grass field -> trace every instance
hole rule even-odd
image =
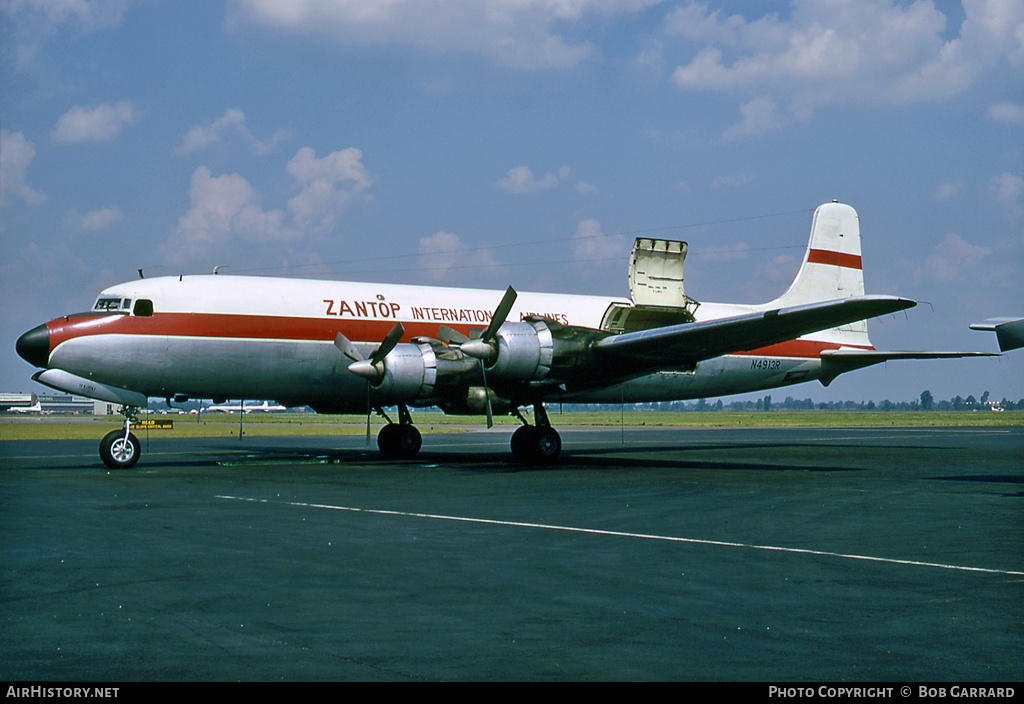
[[[680,412],[572,412],[563,414],[549,411],[551,423],[556,426],[755,427],[855,427],[910,426],[1024,426],[1024,412],[888,412],[862,411]],[[209,414],[201,416],[150,416],[155,419],[171,419],[174,428],[166,430],[138,428],[135,434],[170,437],[221,437],[238,435],[240,422],[243,434],[251,436],[360,435],[365,433],[366,416],[298,414],[249,414],[240,419],[237,414]],[[43,439],[98,439],[111,430],[121,426],[120,416],[0,416],[0,440]],[[485,426],[483,417],[446,416],[438,412],[414,412],[414,421],[423,431],[444,432],[460,432]],[[495,425],[514,427],[519,422],[511,417],[495,417]],[[375,416],[371,422],[374,436],[384,420]]]

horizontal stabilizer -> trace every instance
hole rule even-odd
[[[765,311],[727,318],[675,325],[607,337],[593,344],[595,354],[630,364],[638,371],[652,367],[691,366],[700,361],[725,354],[743,352],[787,341],[804,335],[895,312],[916,306],[914,301],[897,297],[877,295],[847,298]]]
[[[896,360],[912,359],[916,360],[961,358],[970,357],[984,357],[1001,356],[995,353],[981,352],[935,351],[902,351],[839,349],[837,350],[826,350],[821,352],[821,357],[841,361],[869,360],[874,363]]]
[[[881,363],[898,360],[950,359],[972,357],[986,357],[1001,356],[995,353],[977,352],[934,351],[899,351],[877,350],[839,349],[822,351],[820,355],[823,363],[821,382],[826,386],[840,374]]]
[[[1024,347],[1024,319],[1007,318],[989,319],[982,323],[976,323],[969,325],[972,330],[992,331],[996,333],[998,343],[1001,351],[1006,351]]]

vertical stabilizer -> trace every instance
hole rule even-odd
[[[809,243],[800,269],[794,281],[785,294],[771,304],[788,306],[865,295],[862,269],[859,219],[855,210],[847,205],[833,202],[817,207],[813,217]]]
[[[818,207],[814,213],[808,245],[802,264],[793,283],[783,295],[763,307],[769,308],[785,307],[864,295],[865,291],[861,258],[861,246],[858,214],[852,207],[834,201]],[[828,332],[832,336],[838,336],[844,344],[855,346],[869,346],[866,321],[860,321]]]

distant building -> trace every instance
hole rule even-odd
[[[78,396],[63,394],[47,394],[0,392],[0,412],[8,412],[18,408],[30,409],[38,403],[40,407],[39,411],[45,414],[73,414],[104,415],[116,413],[120,406]]]
[[[37,401],[36,395],[32,393],[0,392],[0,412],[6,412],[14,408],[28,408],[34,405]]]

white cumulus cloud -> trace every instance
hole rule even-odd
[[[0,130],[0,205],[8,205],[12,199],[18,199],[30,205],[38,205],[45,201],[45,195],[28,185],[26,178],[28,168],[35,156],[35,146],[27,140],[22,132],[10,132],[6,130]]]
[[[118,206],[111,206],[92,211],[81,217],[79,224],[80,229],[85,232],[98,232],[118,223],[124,219],[124,213]]]
[[[1024,197],[1024,178],[1017,175],[1006,172],[992,179],[991,188],[1000,202],[1007,206],[1012,214],[1019,215],[1024,212],[1024,205],[1022,201]]]
[[[238,109],[228,109],[221,117],[207,124],[195,126],[188,131],[178,149],[179,153],[189,153],[198,151],[210,146],[221,143],[233,136],[239,138],[256,153],[261,155],[269,153],[284,137],[284,133],[280,131],[273,136],[269,141],[264,142],[253,135],[246,125],[246,117],[243,111]]]
[[[923,274],[929,278],[941,282],[949,282],[969,274],[976,269],[983,259],[992,254],[992,249],[988,247],[970,244],[955,233],[948,233],[924,262]]]
[[[65,26],[84,32],[90,32],[101,28],[117,26],[121,23],[125,11],[133,0],[6,0],[0,4],[0,11],[20,25],[23,31],[50,32]]]
[[[421,238],[418,243],[418,266],[425,272],[428,279],[434,282],[463,282],[467,276],[464,270],[475,269],[489,270],[488,275],[499,275],[493,271],[502,267],[494,257],[493,250],[485,248],[471,249],[454,233],[440,231],[431,236]]]
[[[287,165],[287,171],[300,184],[300,192],[288,201],[288,208],[297,226],[307,230],[324,231],[332,228],[337,218],[357,195],[363,192],[373,184],[374,179],[362,164],[362,152],[355,148],[340,149],[317,160],[314,150],[308,147],[302,147]]]
[[[607,260],[627,261],[631,243],[623,234],[608,234],[603,232],[599,221],[592,219],[585,219],[578,224],[577,229],[571,239],[572,260],[583,265],[585,271],[597,274],[599,269],[592,265]]]
[[[195,263],[213,256],[223,256],[230,245],[291,244],[330,232],[353,199],[362,194],[373,184],[374,178],[361,163],[362,152],[354,148],[342,149],[318,159],[311,148],[303,146],[287,164],[286,171],[294,180],[297,192],[283,208],[265,208],[263,195],[238,173],[215,176],[206,165],[195,169],[190,182],[190,209],[181,217],[162,250],[169,264]]]
[[[254,23],[287,31],[324,35],[349,44],[389,47],[406,47],[420,52],[473,55],[480,56],[501,65],[527,69],[574,67],[598,52],[594,44],[573,37],[572,26],[593,18],[608,18],[635,13],[662,0],[464,0],[232,0],[229,24]]]
[[[985,71],[1024,68],[1024,4],[1016,0],[964,0],[965,19],[954,37],[949,39],[948,18],[929,0],[902,2],[895,0],[793,0],[788,19],[773,13],[751,19],[692,1],[666,15],[665,33],[700,47],[690,61],[677,67],[672,77],[680,89],[730,92],[746,98],[740,123],[726,132],[729,137],[760,136],[787,123],[805,121],[823,106],[858,104],[902,105],[949,99],[970,88]],[[1010,111],[999,107],[995,113],[1004,116]]]
[[[135,121],[139,115],[137,110],[129,101],[120,101],[114,104],[105,103],[91,108],[75,107],[60,117],[52,134],[52,139],[58,143],[106,142],[118,136],[124,126]]]
[[[1014,126],[1024,127],[1024,105],[1006,102],[990,105],[987,111],[988,118],[994,121],[1003,123]]]
[[[190,209],[179,221],[170,239],[163,249],[168,263],[177,264],[188,263],[222,251],[224,246],[233,242],[256,242],[274,239],[283,240],[291,239],[295,234],[285,228],[286,216],[282,210],[264,211],[260,195],[245,178],[237,174],[214,176],[206,166],[196,169],[192,176],[190,188]]]
[[[585,194],[597,192],[597,187],[590,183],[577,179],[574,170],[567,166],[562,166],[555,173],[546,172],[541,176],[535,176],[532,170],[527,166],[519,166],[509,169],[505,176],[495,184],[498,189],[506,193],[518,195],[553,189],[567,183],[572,183],[574,188],[578,193]]]

